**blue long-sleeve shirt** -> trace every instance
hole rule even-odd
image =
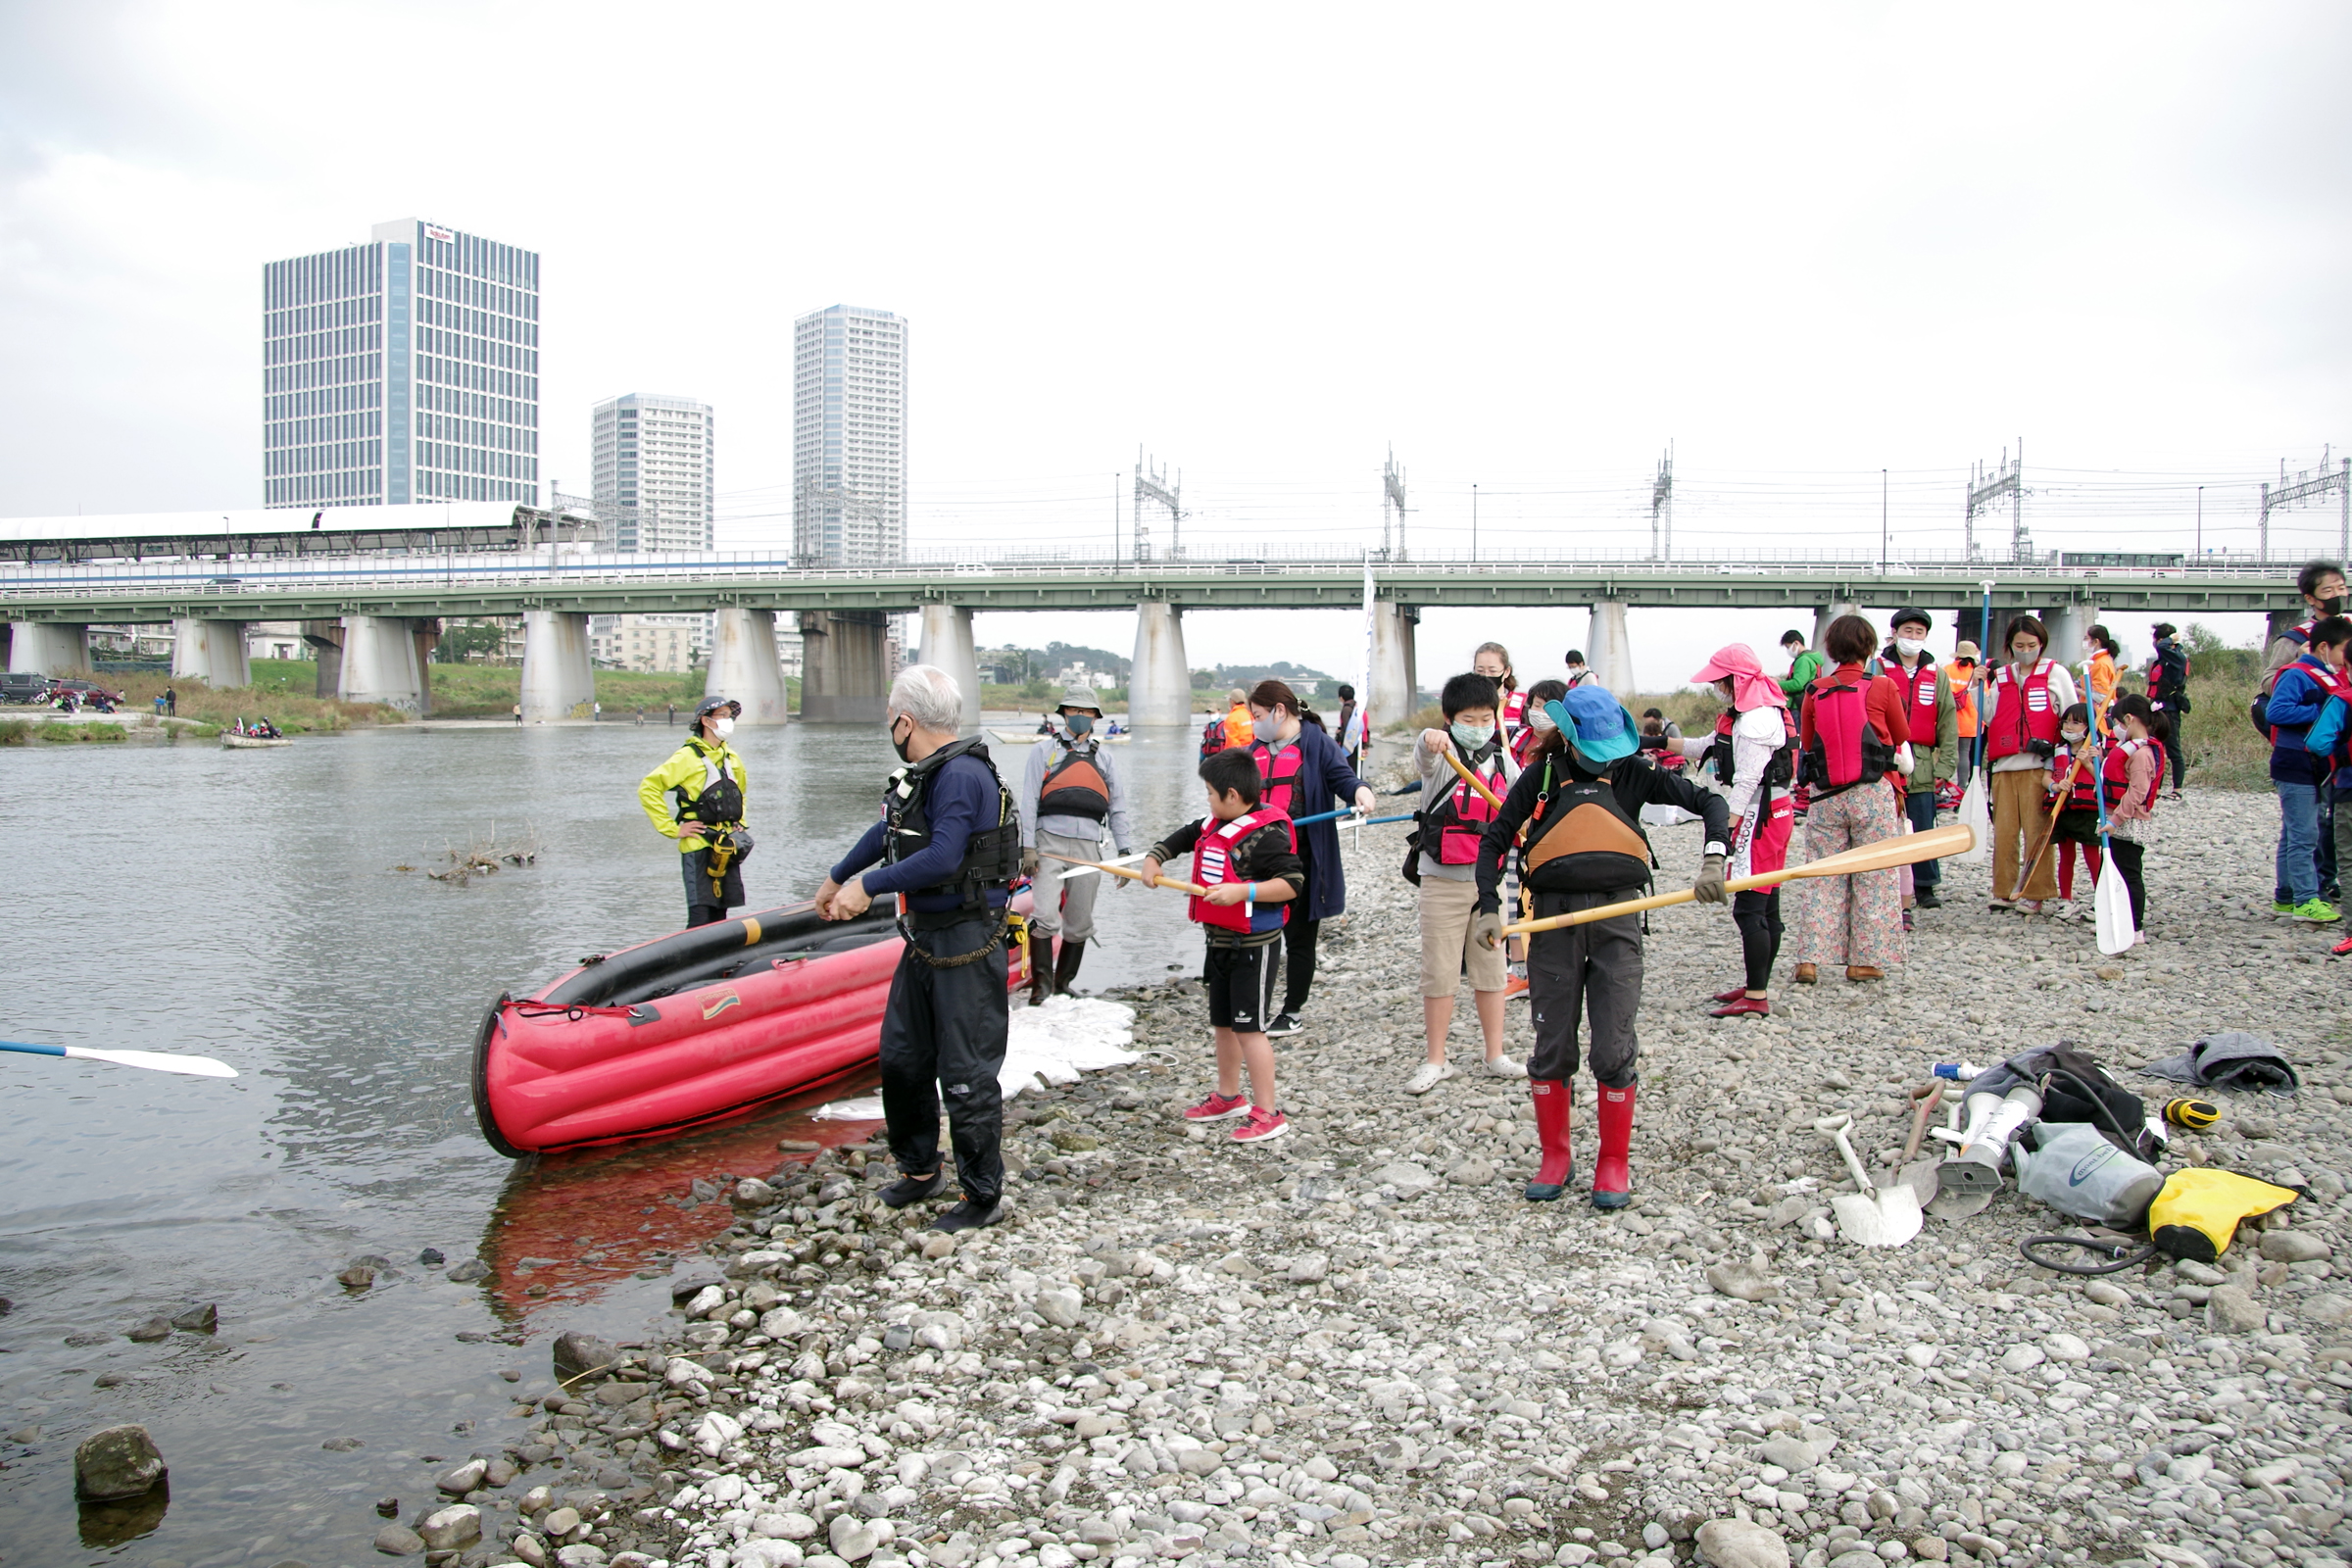
[[[993,825],[998,807],[997,782],[990,767],[977,759],[962,755],[940,766],[928,785],[925,806],[931,824],[931,837],[924,849],[903,860],[865,875],[863,889],[874,898],[937,884],[952,876],[963,860],[969,836],[983,821]],[[843,883],[881,860],[887,824],[878,819],[829,872],[834,883]],[[959,894],[909,896],[905,901],[909,909],[929,913],[955,909],[960,902]],[[1005,888],[992,888],[985,894],[990,907],[1001,907],[1009,896]]]
[[[2273,781],[2302,784],[2319,784],[2328,781],[2329,744],[2313,744],[2312,732],[2333,701],[2312,672],[2324,668],[2317,657],[2307,653],[2278,671],[2265,715],[2276,731],[2269,772]]]

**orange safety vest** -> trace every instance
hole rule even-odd
[[[1956,706],[1956,734],[1963,739],[1974,738],[1978,733],[1978,711],[1972,683],[1976,673],[1976,666],[1964,664],[1956,661],[1943,666]]]
[[[1250,746],[1254,738],[1253,722],[1248,705],[1237,705],[1226,714],[1224,721],[1226,750]]]

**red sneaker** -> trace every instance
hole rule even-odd
[[[1770,1011],[1768,1000],[1763,998],[1747,998],[1742,991],[1735,994],[1736,1000],[1729,1001],[1727,1004],[1709,1011],[1708,1016],[1720,1018],[1749,1015],[1768,1016]]]
[[[2352,938],[2348,938],[2331,949],[2332,954],[2338,956],[2345,956],[2352,955]]]
[[[1267,1141],[1284,1136],[1291,1129],[1286,1116],[1280,1111],[1266,1111],[1250,1105],[1247,1117],[1230,1135],[1235,1143],[1251,1144]]]
[[[1742,985],[1737,985],[1713,996],[1711,1000],[1719,1004],[1733,1003],[1745,999],[1747,989]]]
[[[1252,1108],[1247,1095],[1239,1094],[1229,1097],[1212,1090],[1201,1102],[1185,1109],[1182,1114],[1187,1121],[1209,1122],[1245,1115]]]

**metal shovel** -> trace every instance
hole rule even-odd
[[[1885,1189],[1875,1188],[1846,1137],[1853,1121],[1850,1115],[1841,1113],[1814,1121],[1815,1129],[1833,1138],[1858,1189],[1855,1194],[1833,1196],[1832,1206],[1841,1235],[1849,1242],[1866,1247],[1900,1247],[1919,1235],[1924,1223],[1918,1199],[1908,1186],[1898,1185]]]

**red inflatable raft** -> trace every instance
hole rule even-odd
[[[824,1086],[869,1066],[877,1058],[879,1028],[902,945],[892,915],[879,909],[853,921],[828,923],[805,903],[683,931],[590,960],[531,998],[501,997],[489,1009],[477,1038],[471,1084],[477,1119],[488,1143],[510,1157],[678,1133]],[[1026,985],[1017,938],[1009,943],[1011,989]],[[1028,908],[1025,889],[1014,899],[1016,912]]]

